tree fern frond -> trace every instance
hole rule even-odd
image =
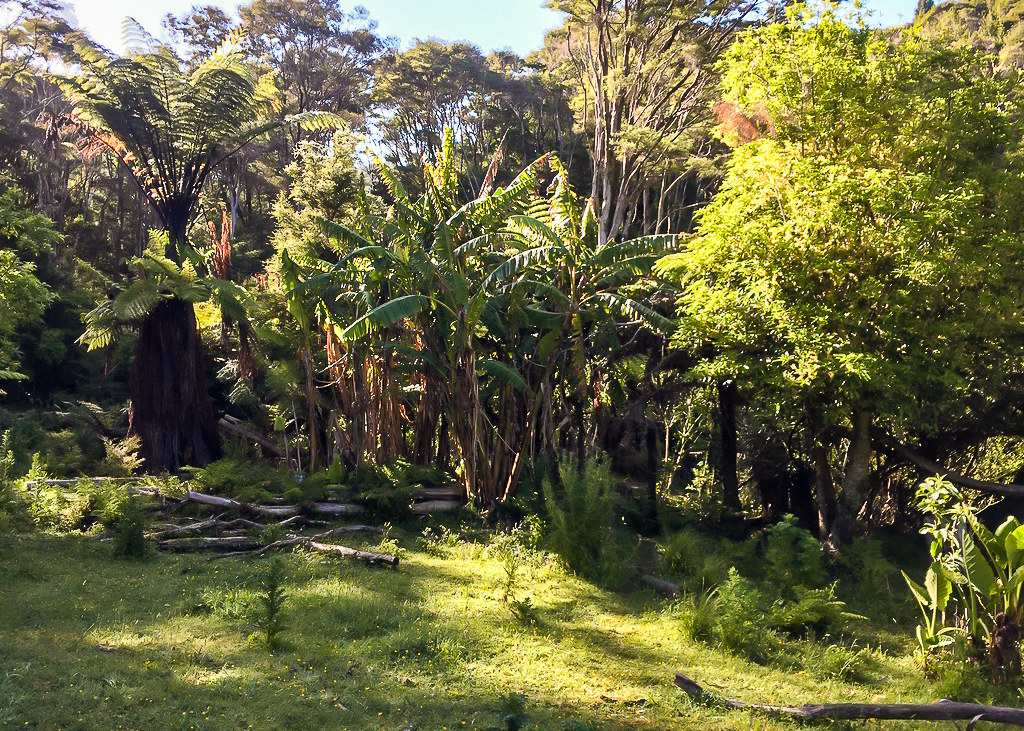
[[[136,323],[144,319],[167,295],[161,291],[158,283],[152,277],[135,281],[119,294],[111,303],[110,312],[115,320],[122,323]]]

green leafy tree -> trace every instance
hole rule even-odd
[[[18,350],[15,336],[18,329],[39,320],[47,306],[54,298],[48,287],[37,278],[32,260],[49,253],[60,239],[49,220],[31,212],[19,202],[15,189],[6,189],[0,196],[0,380],[23,379],[24,375],[18,372]]]
[[[681,346],[714,352],[695,372],[709,378],[735,378],[744,386],[803,404],[819,450],[831,449],[839,432],[821,426],[847,424],[846,469],[835,513],[824,527],[835,547],[851,540],[871,472],[873,427],[881,425],[898,432],[935,414],[934,404],[957,397],[972,383],[998,381],[1003,356],[1019,328],[1016,303],[1022,250],[1019,243],[1022,182],[1008,154],[1020,140],[1003,81],[985,74],[984,63],[970,52],[943,50],[910,36],[897,43],[842,20],[832,5],[818,17],[797,5],[785,23],[747,31],[727,53],[724,69],[725,97],[739,108],[761,115],[769,135],[736,149],[720,193],[701,214],[699,231],[685,252],[665,259],[662,269],[685,282],[678,339]],[[819,505],[828,503],[831,474],[818,474]]]
[[[310,112],[281,119],[274,116],[278,96],[271,75],[259,75],[247,64],[238,48],[230,43],[192,70],[184,70],[172,52],[130,21],[126,25],[126,45],[135,50],[120,58],[83,39],[74,48],[80,74],[56,79],[73,104],[79,125],[92,142],[94,151],[111,154],[129,169],[167,234],[164,256],[176,269],[188,263],[197,269],[203,264],[187,238],[203,190],[213,171],[256,139],[294,125],[322,129],[339,123],[330,113]],[[192,302],[177,296],[158,299],[142,323],[130,380],[132,431],[142,439],[142,454],[149,470],[175,470],[185,464],[203,465],[219,455],[219,440],[212,406],[207,392],[202,350]]]

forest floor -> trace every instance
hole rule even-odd
[[[437,731],[460,729],[789,729],[799,725],[754,714],[696,705],[672,684],[679,669],[713,692],[751,702],[791,705],[812,702],[930,702],[939,697],[911,660],[912,628],[869,629],[862,642],[868,659],[857,683],[806,670],[795,672],[754,665],[707,645],[685,641],[679,626],[680,605],[641,588],[629,593],[606,592],[565,573],[549,556],[510,552],[494,542],[474,543],[453,538],[427,543],[412,531],[395,530],[386,541],[346,538],[346,545],[400,553],[398,569],[373,567],[302,550],[284,555],[284,625],[279,646],[271,652],[259,639],[260,590],[269,558],[208,560],[210,556],[154,554],[143,560],[114,559],[110,545],[81,536],[38,534],[0,536],[0,727],[48,729],[373,729]],[[870,727],[953,729],[954,724],[891,722]]]

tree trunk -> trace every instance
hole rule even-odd
[[[815,407],[808,407],[807,412],[810,435],[810,449],[813,465],[815,480],[815,491],[818,519],[818,538],[822,541],[827,540],[831,516],[834,512],[835,492],[830,461],[828,455],[828,445],[825,441],[821,412]]]
[[[130,432],[142,440],[141,456],[149,473],[175,472],[185,465],[202,466],[220,457],[221,447],[217,423],[207,389],[203,349],[192,304],[177,298],[161,302],[149,315],[141,327],[129,380],[129,391],[131,399]]]
[[[870,481],[872,452],[871,439],[872,414],[861,406],[856,406],[852,416],[852,431],[847,457],[846,472],[828,542],[830,550],[836,551],[851,542],[855,534],[857,517],[864,501],[865,491]]]
[[[718,406],[718,425],[720,448],[720,476],[723,486],[723,499],[725,507],[737,513],[742,509],[740,500],[737,464],[738,460],[736,415],[738,394],[735,380],[730,380],[717,386]]]

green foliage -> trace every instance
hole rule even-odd
[[[19,362],[18,346],[15,337],[19,329],[39,321],[47,307],[55,298],[47,286],[36,277],[34,260],[38,260],[62,239],[55,230],[51,221],[35,213],[21,203],[19,194],[13,189],[5,188],[0,195],[0,380],[25,378],[18,370]]]
[[[718,624],[721,604],[721,596],[716,587],[697,594],[692,594],[683,599],[679,608],[680,618],[680,628],[685,639],[692,642],[711,643],[715,638]]]
[[[357,500],[381,516],[398,518],[407,517],[417,494],[423,487],[435,487],[447,484],[450,478],[438,469],[414,465],[401,458],[388,464],[380,465],[364,465],[349,473],[344,484],[355,493]]]
[[[244,502],[267,503],[279,498],[289,502],[299,502],[321,498],[320,489],[315,483],[308,485],[297,481],[294,474],[285,468],[275,468],[255,460],[226,457],[200,468],[192,467],[187,469],[194,475],[193,484],[196,491],[233,498]]]
[[[901,571],[884,555],[882,541],[861,537],[845,548],[838,558],[845,575],[840,588],[847,583],[856,588],[855,593],[847,592],[843,595],[859,609],[878,618],[892,618],[896,613],[902,619],[908,607],[901,579]]]
[[[548,545],[569,570],[586,578],[612,587],[624,581],[629,570],[627,549],[616,531],[615,500],[612,478],[606,463],[591,459],[581,471],[569,459],[559,462],[559,484],[557,488],[552,479],[544,479],[543,485],[549,533]]]
[[[526,713],[527,699],[522,693],[510,693],[500,696],[499,701],[499,718],[503,726],[494,729],[494,731],[519,731],[527,726],[530,720],[530,715]]]
[[[868,679],[867,672],[872,653],[867,648],[854,646],[848,647],[841,645],[812,642],[804,645],[797,660],[800,666],[815,677],[824,680],[839,680],[849,682],[862,682]]]
[[[285,601],[287,594],[285,587],[285,572],[283,560],[279,556],[275,556],[270,561],[264,575],[257,595],[260,605],[260,610],[257,619],[265,646],[270,649],[277,649],[280,645],[280,635],[285,627],[283,614]]]
[[[786,515],[783,520],[769,528],[766,532],[764,553],[765,575],[772,577],[772,581],[781,587],[783,592],[790,591],[798,587],[819,587],[824,584],[826,576],[823,561],[821,545],[811,533],[798,525],[794,515]]]
[[[853,622],[863,620],[864,617],[848,612],[845,603],[835,597],[835,583],[824,588],[811,588],[800,586],[793,588],[793,598],[786,600],[779,600],[767,608],[765,623],[769,628],[793,636],[807,636],[822,637],[826,635],[841,635],[846,633]]]
[[[105,449],[105,456],[96,469],[97,476],[123,477],[129,477],[137,474],[144,462],[138,453],[141,448],[141,440],[136,436],[131,436],[119,441],[102,437],[102,441]]]
[[[716,629],[716,638],[724,649],[757,663],[767,663],[777,656],[781,649],[781,640],[763,621],[765,606],[761,593],[750,581],[731,568],[725,582],[718,588],[718,617]]]
[[[992,532],[978,520],[975,508],[956,487],[941,477],[925,480],[918,488],[919,508],[930,517],[921,532],[930,537],[930,551],[933,561],[926,574],[923,588],[904,573],[904,577],[920,607],[924,621],[917,629],[920,659],[926,667],[939,649],[952,645],[956,634],[963,633],[975,647],[998,646],[999,652],[990,654],[994,674],[1019,670],[1020,657],[1016,639],[1005,649],[996,635],[997,622],[1003,617],[1017,633],[1024,608],[1021,589],[1024,582],[1024,526],[1013,516]],[[955,624],[947,625],[947,617],[954,619]]]
[[[685,284],[676,343],[683,349],[712,355],[695,366],[695,377],[731,378],[775,403],[817,404],[831,424],[862,408],[895,428],[927,428],[942,412],[945,398],[957,409],[966,388],[992,394],[1004,383],[1003,372],[1015,368],[1006,355],[1016,352],[1018,267],[1022,177],[1016,162],[1021,137],[1013,77],[990,73],[989,62],[970,50],[930,44],[908,33],[898,40],[845,19],[835,5],[826,2],[820,14],[798,3],[785,22],[759,25],[744,32],[728,50],[723,67],[723,97],[750,126],[762,125],[752,141],[737,139],[727,122],[722,133],[737,144],[720,191],[699,214],[699,230],[684,252],[663,258],[658,270]]]
[[[674,533],[662,542],[660,549],[665,568],[673,575],[685,578],[689,589],[698,593],[706,592],[720,585],[726,578],[733,562],[730,549],[722,550],[716,542],[702,535],[694,529],[687,527]]]
[[[114,513],[114,528],[115,534],[113,550],[114,555],[127,558],[140,558],[145,556],[150,552],[151,548],[144,535],[144,531],[147,521],[147,517],[140,498],[134,495],[130,495],[117,502],[116,506],[107,510]]]
[[[27,474],[17,483],[18,499],[25,505],[32,523],[38,528],[63,532],[85,531],[97,525],[115,529],[123,523],[125,531],[124,540],[128,542],[137,542],[145,521],[143,514],[133,491],[122,483],[83,479],[69,485],[49,485],[43,482],[51,478],[44,466],[41,456],[37,453],[33,456],[32,465]]]

